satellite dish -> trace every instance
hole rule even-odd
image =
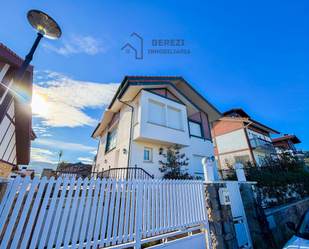
[[[32,27],[40,33],[45,37],[51,39],[55,39],[60,38],[62,33],[60,28],[53,18],[41,11],[37,10],[29,10],[27,14],[27,18]]]

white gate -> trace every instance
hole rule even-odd
[[[229,191],[231,205],[231,209],[236,233],[236,237],[238,242],[239,248],[253,248],[251,238],[247,221],[240,192],[239,185],[237,181],[227,181],[226,184]]]
[[[140,248],[141,244],[164,239],[166,243],[157,245],[161,248],[177,243],[177,239],[170,241],[170,237],[176,238],[181,235],[191,233],[192,236],[187,237],[187,241],[197,239],[201,242],[201,232],[204,237],[204,246],[199,248],[205,247],[205,234],[207,247],[211,248],[209,235],[208,222],[203,185],[202,181],[158,180],[151,180],[93,179],[53,179],[48,180],[44,177],[41,181],[36,176],[32,182],[28,176],[23,181],[19,176],[14,180],[9,182],[4,196],[0,204],[0,248],[69,248],[100,248],[104,247],[123,248],[133,247]],[[199,234],[193,235],[193,230]],[[205,233],[199,230],[204,229]]]

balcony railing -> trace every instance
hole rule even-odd
[[[102,178],[122,179],[153,179],[154,177],[155,176],[151,175],[142,168],[132,167],[126,167],[122,168],[110,168],[107,170],[100,172],[97,173],[97,177]]]
[[[295,148],[295,151],[292,153],[299,154],[303,154],[303,151],[301,149]]]
[[[73,179],[73,178],[77,179],[81,177],[82,178],[98,178],[125,179],[153,179],[154,177],[155,176],[151,175],[142,168],[134,167],[125,167],[123,168],[110,168],[107,170],[100,172],[85,172],[87,171],[82,172],[62,171],[53,171],[51,175],[52,177],[53,175],[56,179],[59,177]]]
[[[255,139],[250,139],[250,142],[251,148],[262,147],[260,148],[275,152],[275,147],[274,149],[273,143],[263,139],[257,138],[253,138]]]

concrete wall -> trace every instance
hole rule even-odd
[[[276,248],[281,248],[294,234],[293,230],[287,229],[286,222],[290,221],[294,222],[296,226],[297,226],[303,213],[308,209],[309,205],[309,197],[302,200],[295,201],[291,203],[278,206],[271,208],[265,209],[265,213],[273,236]]]

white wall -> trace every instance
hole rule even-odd
[[[245,149],[249,148],[248,147],[248,146],[245,134],[243,129],[239,130],[237,130],[229,133],[218,136],[216,138],[217,145],[218,151],[219,154],[228,152],[233,151]]]
[[[144,138],[159,141],[163,141],[167,143],[176,144],[187,146],[189,145],[189,138],[186,106],[149,92],[143,90],[141,96],[140,103],[141,107],[140,124],[140,134],[136,134],[137,131],[134,132],[134,136],[135,140],[140,138]],[[175,108],[181,110],[182,116],[182,130],[178,130],[159,125],[150,123],[148,121],[148,105],[149,99],[156,101]]]

